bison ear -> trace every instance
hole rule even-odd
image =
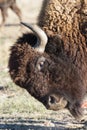
[[[38,59],[36,63],[36,67],[39,71],[43,68],[46,58],[42,56],[39,58]]]

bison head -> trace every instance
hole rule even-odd
[[[23,24],[31,29],[34,33],[35,34],[28,34],[28,41],[30,42],[25,42],[23,38],[23,37],[18,40],[16,44],[15,43],[11,49],[11,52],[9,60],[9,72],[14,82],[21,87],[25,88],[30,94],[38,100],[43,103],[46,108],[52,110],[58,110],[66,107],[67,108],[69,109],[73,116],[78,117],[82,114],[81,107],[81,103],[85,90],[81,87],[83,86],[83,82],[81,82],[81,78],[76,67],[70,62],[70,59],[66,58],[63,57],[65,56],[58,57],[47,54],[48,53],[44,51],[45,49],[45,47],[48,41],[48,39],[44,31],[37,26],[31,26],[23,23]],[[33,47],[30,46],[36,41],[36,44],[33,45]],[[32,40],[36,38],[36,40],[34,41]]]

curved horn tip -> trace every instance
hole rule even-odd
[[[37,38],[37,42],[35,47],[37,51],[43,53],[45,49],[45,46],[46,46],[48,39],[46,33],[39,26],[35,24],[28,24],[28,23],[21,22],[21,24],[27,27],[30,29],[34,32]],[[39,43],[41,43],[39,44]],[[38,46],[39,45],[39,46]]]
[[[33,24],[26,23],[24,22],[20,22],[21,24],[31,29]]]

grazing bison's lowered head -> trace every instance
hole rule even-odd
[[[66,58],[55,57],[51,57],[46,53],[44,52],[46,44],[47,44],[47,39],[48,39],[46,35],[39,27],[35,26],[30,26],[28,27],[32,29],[35,34],[31,34],[31,32],[28,37],[29,37],[28,42],[25,43],[25,40],[20,38],[19,38],[17,42],[11,49],[11,54],[9,60],[9,70],[11,77],[15,83],[21,87],[25,88],[31,95],[44,104],[47,109],[56,110],[58,110],[65,107],[69,109],[73,116],[78,117],[82,114],[81,111],[81,102],[84,95],[85,91],[82,87],[83,86],[83,82],[81,82],[81,78],[79,74],[78,75],[78,71],[73,64],[71,64],[70,60]],[[32,48],[30,45],[31,44],[32,46],[33,42],[37,42],[36,43]],[[27,26],[29,25],[25,24],[23,24]]]

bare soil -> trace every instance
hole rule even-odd
[[[84,118],[81,122],[76,120],[69,114],[67,110],[61,110],[56,113],[54,112],[50,113],[50,115],[46,116],[48,115],[44,115],[42,116],[41,114],[37,113],[33,115],[33,113],[29,115],[25,116],[27,115],[23,115],[21,116],[20,114],[16,116],[10,116],[9,113],[6,117],[6,115],[0,116],[0,130],[4,129],[5,130],[86,130],[87,128],[87,113]]]

